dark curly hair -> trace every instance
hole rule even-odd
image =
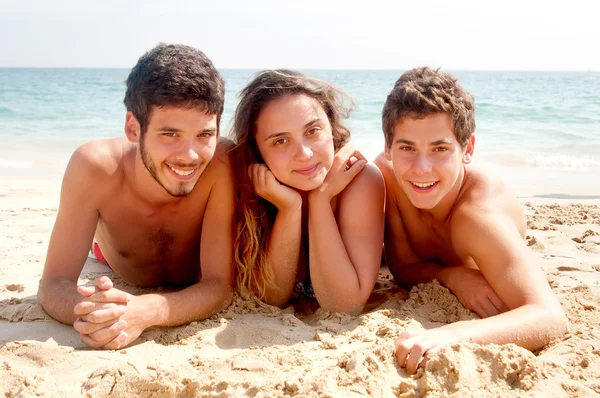
[[[132,112],[140,124],[142,135],[146,132],[153,106],[162,107],[172,106],[190,108],[199,108],[208,113],[217,115],[217,128],[220,124],[220,120],[224,107],[224,81],[212,63],[204,53],[192,47],[184,45],[169,45],[161,43],[143,55],[131,71],[126,81],[127,89],[124,100],[127,111]]]

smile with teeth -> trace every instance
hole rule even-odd
[[[437,182],[419,183],[410,181],[412,182],[410,183],[417,187],[425,189],[426,188],[428,188],[436,184]]]
[[[178,175],[183,176],[188,176],[194,173],[195,169],[189,170],[183,170],[175,168],[172,166],[168,165],[168,166],[172,171]]]

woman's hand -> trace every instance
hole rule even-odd
[[[332,166],[323,183],[320,187],[314,190],[315,194],[324,194],[327,199],[330,200],[344,190],[349,183],[357,176],[367,163],[366,159],[361,153],[350,146],[344,146],[336,152]]]
[[[280,183],[274,176],[265,164],[251,164],[248,169],[248,174],[253,183],[255,191],[257,194],[274,205],[280,210],[291,209],[299,209],[302,205],[302,199],[299,193],[292,189]]]

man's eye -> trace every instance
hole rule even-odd
[[[213,134],[209,132],[205,132],[207,133],[202,133],[198,136],[204,138],[209,138],[213,136]]]
[[[314,127],[310,129],[309,129],[307,133],[310,135],[318,134],[321,130],[319,127]]]
[[[168,132],[167,133],[163,133],[164,136],[171,137],[176,137],[177,135],[176,133]]]
[[[434,151],[439,152],[446,152],[448,149],[444,147],[436,147],[434,150]]]
[[[404,146],[400,147],[400,150],[403,151],[412,151],[413,149],[412,147],[408,146]]]

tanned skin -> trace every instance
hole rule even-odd
[[[368,165],[363,155],[348,145],[334,152],[332,127],[321,105],[314,99],[305,95],[291,95],[274,100],[263,108],[257,121],[257,145],[266,164],[250,165],[249,172],[257,193],[277,207],[278,211],[271,235],[267,254],[274,278],[273,286],[267,288],[265,302],[284,307],[290,298],[296,280],[306,280],[308,273],[319,305],[327,311],[357,314],[361,312],[371,293],[377,278],[380,265],[384,218],[384,183],[379,171],[374,165]]]
[[[233,281],[232,242],[233,192],[227,143],[219,143],[217,117],[199,109],[153,108],[147,130],[142,137],[139,121],[130,113],[126,114],[125,137],[91,142],[77,149],[67,166],[62,187],[59,210],[49,245],[47,258],[38,293],[39,302],[52,317],[75,328],[80,333],[82,341],[94,348],[113,349],[127,346],[147,328],[153,326],[172,326],[206,318],[227,306],[231,302]],[[93,287],[76,286],[94,236],[114,273],[127,282],[139,287],[178,286],[182,289],[171,293],[132,295],[115,288],[107,276],[96,279]]]
[[[427,352],[433,348],[459,341],[502,344],[513,343],[532,350],[541,347],[564,333],[567,327],[566,318],[542,271],[536,264],[524,241],[526,221],[517,199],[499,179],[491,177],[470,165],[474,151],[475,137],[471,136],[465,148],[459,144],[453,132],[451,116],[445,112],[418,118],[405,117],[395,126],[393,142],[376,160],[386,182],[386,217],[385,250],[389,269],[399,284],[409,287],[437,279],[457,296],[463,305],[480,315],[481,320],[459,322],[428,330],[411,330],[402,333],[396,341],[396,358],[409,373],[414,373]]]

